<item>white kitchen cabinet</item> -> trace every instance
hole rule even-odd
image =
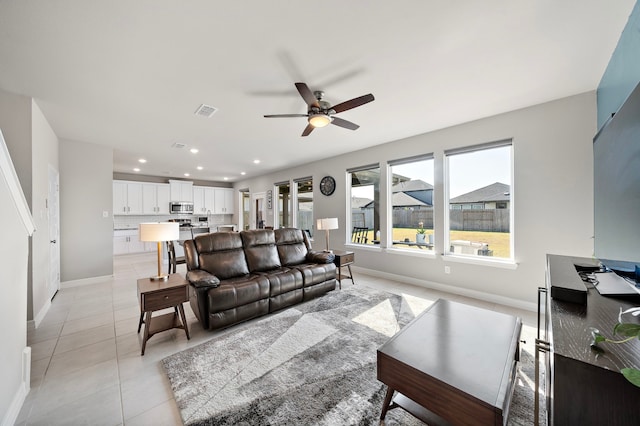
[[[132,253],[138,253],[155,250],[156,247],[155,242],[151,248],[151,246],[139,240],[139,231],[134,229],[134,230],[114,230],[113,250],[113,254],[116,255]]]
[[[214,214],[215,206],[215,188],[211,187],[197,186],[193,186],[193,190],[194,214],[199,215]]]
[[[170,214],[169,208],[170,198],[170,184],[143,183],[142,186],[142,202],[143,214]]]
[[[122,181],[113,181],[113,215],[127,215],[142,214],[142,183]]]
[[[213,209],[214,214],[234,214],[234,210],[233,198],[234,192],[232,188],[214,188],[215,192],[214,211]]]
[[[193,182],[185,181],[173,180],[169,180],[170,188],[170,197],[172,202],[193,202]]]

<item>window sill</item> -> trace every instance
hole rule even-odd
[[[384,251],[390,254],[406,256],[409,256],[425,258],[435,258],[437,253],[433,250],[408,249],[405,249],[389,247],[384,249]]]
[[[495,259],[490,257],[484,256],[469,256],[449,254],[442,255],[442,259],[446,262],[463,263],[486,266],[508,269],[514,270],[517,269],[518,265],[515,261],[507,259]]]

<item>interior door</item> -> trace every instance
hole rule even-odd
[[[50,246],[50,258],[48,288],[48,294],[50,298],[53,298],[60,287],[60,253],[59,230],[59,172],[49,164],[48,176],[48,184],[49,188],[48,193],[48,222]]]
[[[252,194],[252,207],[254,220],[252,224],[252,229],[262,229],[266,224],[266,192],[261,192],[259,193]]]

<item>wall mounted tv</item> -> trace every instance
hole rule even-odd
[[[603,127],[594,139],[594,240],[595,257],[611,269],[629,272],[634,270],[634,265],[640,265],[640,85],[639,83],[618,111]]]

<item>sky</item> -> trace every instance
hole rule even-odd
[[[480,188],[499,182],[511,185],[511,146],[496,148],[448,156],[448,165],[450,188],[449,198],[453,198]],[[434,160],[426,160],[415,163],[392,166],[393,173],[416,179],[422,180],[433,185],[434,181]],[[373,199],[373,187],[359,187],[352,189],[352,196]]]

